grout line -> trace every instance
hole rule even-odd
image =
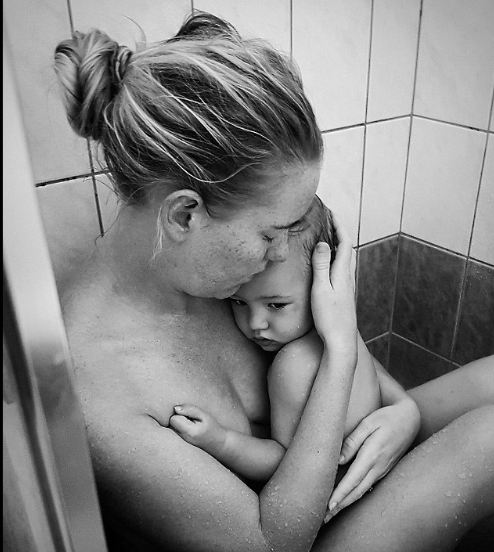
[[[293,61],[293,31],[294,27],[293,22],[294,24],[293,11],[293,0],[290,0],[289,7],[290,11],[289,15],[290,25],[289,29],[290,29],[289,47],[290,49],[290,57]]]
[[[432,117],[411,113],[372,121],[368,121],[366,125],[370,125],[393,121],[410,117],[421,119],[443,124],[474,131],[494,134],[493,130],[484,129],[461,124]],[[322,130],[322,134],[328,134],[341,131],[363,127],[366,123],[355,123],[357,124]]]
[[[464,265],[459,298],[455,316],[455,321],[450,351],[450,360],[452,360],[457,341],[458,330],[460,317],[466,286],[468,263],[468,258],[467,258]]]
[[[360,239],[363,199],[366,154],[367,134],[367,125],[369,100],[370,78],[371,64],[373,31],[374,19],[374,0],[372,0],[370,10],[369,43],[369,48],[367,68],[366,91],[366,95],[364,121],[363,141],[362,148],[362,162],[358,214],[357,239],[356,272],[357,276],[356,281],[356,296],[358,296],[359,278],[360,250]]]
[[[411,146],[411,142],[413,123],[413,117],[414,111],[418,69],[421,32],[422,24],[423,0],[420,3],[419,19],[417,33],[416,54],[412,92],[411,108],[408,139],[403,187],[402,200],[400,218],[398,245],[396,260],[396,269],[394,282],[389,331],[390,335],[390,346],[388,352],[388,367],[389,361],[391,345],[391,337],[393,334],[393,330],[397,293],[397,288],[399,280],[399,275],[401,255],[403,242],[402,235],[402,230],[406,191]]]
[[[419,243],[424,244],[436,250],[450,254],[460,258],[481,264],[494,269],[494,265],[490,264],[489,262],[478,259],[474,257],[465,255],[457,252],[438,245],[416,237],[403,232],[399,233],[403,237]]]
[[[108,174],[110,172],[107,170],[102,170],[98,171],[90,172],[77,175],[65,177],[58,179],[51,180],[38,183],[35,184],[35,187],[43,187],[64,182],[72,181],[74,180],[88,178],[92,177],[93,173],[96,176]]]
[[[399,281],[399,272],[401,255],[402,243],[403,241],[401,232],[398,232],[398,238],[397,249],[395,265],[395,273],[393,285],[392,290],[392,294],[391,309],[389,326],[390,344],[389,350],[391,348],[391,336],[393,332],[393,328],[396,302],[398,281]],[[389,351],[388,352],[388,367],[389,365]]]
[[[489,130],[487,129],[475,127],[455,122],[438,119],[430,116],[423,115],[417,114],[412,115],[417,118],[430,121],[444,124],[468,130],[472,130],[478,132],[489,132]]]
[[[447,362],[454,364],[459,367],[460,365],[449,358],[445,357],[444,356],[432,351],[421,345],[415,342],[396,333],[393,333],[393,335],[414,346],[426,352]]]
[[[38,183],[35,184],[35,187],[43,187],[64,182],[67,182],[79,179],[91,178],[92,174],[91,172],[87,173],[86,173],[78,175],[47,181],[42,182]]]
[[[455,320],[453,335],[450,354],[451,358],[453,358],[453,354],[456,347],[458,335],[460,318],[467,286],[467,274],[468,266],[471,256],[471,250],[479,201],[480,194],[488,147],[489,141],[489,133],[486,133],[486,137],[478,184],[477,193],[468,247],[465,265],[463,273],[462,282]],[[494,92],[493,94],[489,115],[489,121],[492,113],[494,102]]]
[[[387,331],[379,335],[369,339],[365,341],[366,346],[367,345],[384,337],[389,336],[389,331]]]
[[[395,232],[395,233],[367,242],[363,244],[359,245],[359,249],[365,248],[391,239],[392,238],[399,236],[399,232]]]
[[[67,10],[68,12],[69,22],[71,34],[72,36],[74,33],[74,25],[72,12],[70,0],[66,0]]]
[[[410,158],[411,142],[415,104],[415,100],[417,84],[417,80],[419,61],[420,42],[421,36],[422,24],[423,4],[424,0],[421,0],[420,4],[419,19],[417,33],[416,54],[413,83],[412,92],[410,120],[408,141],[406,159],[404,181],[402,200],[399,231],[402,232],[402,229],[404,212],[409,163]]]
[[[357,124],[340,127],[334,128],[335,129],[330,129],[322,130],[321,132],[323,135],[341,131],[353,129],[360,128],[365,126],[365,123],[357,123]]]
[[[104,228],[102,218],[101,210],[97,188],[96,180],[94,170],[94,164],[92,155],[90,147],[90,142],[86,139],[89,160],[91,169],[91,175],[93,190],[97,213],[99,226],[100,230],[100,237],[104,236]]]

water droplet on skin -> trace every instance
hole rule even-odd
[[[443,494],[445,494],[445,496],[450,497],[452,496],[452,492],[451,491],[447,491]]]

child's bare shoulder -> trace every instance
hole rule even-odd
[[[312,368],[317,369],[320,363],[320,359],[323,351],[323,345],[314,328],[305,335],[287,344],[278,352],[273,361],[272,367],[276,369],[282,369],[286,370],[292,367],[300,369],[302,367],[306,370]]]

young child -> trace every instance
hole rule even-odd
[[[334,255],[337,244],[330,211],[317,196],[307,219],[307,228],[290,238],[290,252],[287,260],[281,263],[270,263],[267,268],[241,287],[231,299],[235,321],[245,336],[267,351],[275,353],[268,375],[268,387],[271,409],[271,439],[262,439],[222,427],[208,413],[192,405],[175,406],[175,413],[170,420],[170,425],[184,440],[204,450],[237,474],[250,480],[267,481],[278,467],[296,431],[318,369],[323,350],[323,345],[313,325],[310,297],[312,281],[311,254],[318,241],[327,241]],[[358,362],[354,377],[345,428],[345,436],[349,434],[363,418],[381,406],[379,384],[373,359],[359,335]]]

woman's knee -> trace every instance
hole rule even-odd
[[[469,441],[471,441],[471,445],[476,445],[480,448],[492,453],[489,456],[490,461],[494,464],[494,404],[489,404],[474,409],[461,417],[459,421],[466,420],[466,425],[469,432]]]

